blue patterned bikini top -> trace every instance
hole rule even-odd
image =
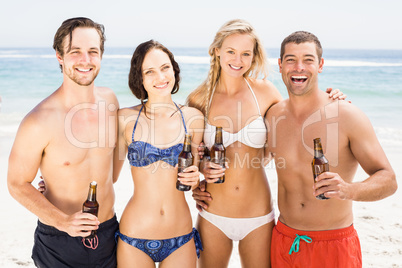
[[[132,143],[128,147],[128,153],[127,157],[131,166],[140,167],[146,166],[158,161],[163,161],[167,163],[172,166],[175,166],[178,162],[178,156],[183,148],[183,143],[177,144],[165,149],[158,148],[147,142],[139,141],[134,141],[134,135],[135,131],[138,121],[140,115],[143,107],[141,107],[135,124],[133,129],[132,138]],[[180,111],[185,131],[187,134],[187,129],[181,109],[175,104],[179,111]]]

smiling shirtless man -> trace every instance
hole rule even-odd
[[[37,267],[116,267],[115,251],[116,247],[114,235],[118,225],[114,211],[114,194],[113,183],[117,178],[113,178],[113,157],[116,140],[116,117],[119,104],[115,95],[111,89],[94,86],[94,81],[99,72],[104,48],[104,26],[86,18],[73,18],[63,22],[56,33],[53,46],[63,74],[63,83],[58,89],[34,108],[21,122],[9,159],[8,178],[8,187],[11,195],[39,218],[35,236],[32,257]],[[82,205],[86,198],[91,181],[97,181],[98,185],[97,199],[100,205],[98,217],[82,212]],[[46,184],[46,191],[43,195],[31,184],[37,173],[39,169]],[[83,239],[93,230],[97,230],[97,237],[92,240]]]
[[[357,108],[348,102],[328,99],[327,94],[318,88],[318,74],[322,72],[324,62],[320,43],[316,36],[307,32],[294,32],[282,42],[280,59],[278,61],[283,80],[288,90],[289,98],[280,102],[271,108],[266,116],[268,132],[268,149],[277,161],[279,218],[272,235],[271,259],[272,267],[343,267],[362,267],[362,259],[359,239],[353,225],[352,201],[374,201],[382,199],[394,193],[397,188],[395,174],[386,156],[377,139],[369,119]],[[317,182],[313,184],[313,176],[311,164],[313,157],[313,142],[314,138],[321,138],[325,156],[329,160],[330,172],[326,172],[317,177]],[[357,182],[353,181],[359,163],[369,176]],[[323,193],[329,200],[319,200],[315,197]]]

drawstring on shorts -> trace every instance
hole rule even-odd
[[[98,238],[96,234],[95,237],[91,238],[82,238],[82,242],[85,247],[95,250],[98,246]]]
[[[310,243],[312,242],[312,239],[310,237],[306,236],[300,236],[297,234],[296,233],[296,238],[294,240],[289,252],[289,255],[291,255],[294,251],[295,253],[299,251],[299,246],[300,240],[304,240],[305,242]]]

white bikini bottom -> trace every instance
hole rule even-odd
[[[225,217],[213,214],[203,210],[199,214],[199,215],[214,225],[218,228],[230,239],[234,241],[240,241],[245,237],[251,232],[257,228],[274,220],[275,219],[274,210],[273,210],[268,214],[263,216],[250,218],[233,218]]]

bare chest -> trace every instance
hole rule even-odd
[[[48,145],[44,150],[43,161],[45,163],[49,162],[53,165],[70,166],[74,166],[86,162],[99,162],[99,160],[107,159],[111,158],[116,142],[116,116],[111,113],[100,113],[98,110],[88,111],[88,109],[83,110],[71,111],[53,122],[54,124],[51,130],[51,138]]]
[[[339,163],[340,154],[346,155],[351,153],[348,147],[348,140],[344,133],[342,133],[339,123],[337,119],[323,120],[311,120],[311,118],[301,121],[288,116],[277,117],[270,125],[268,140],[270,151],[275,155],[277,162],[287,163],[290,166],[303,166],[310,168],[309,166],[314,156],[314,143],[313,141],[316,137],[321,139],[323,150],[326,157],[332,165],[337,166]]]

